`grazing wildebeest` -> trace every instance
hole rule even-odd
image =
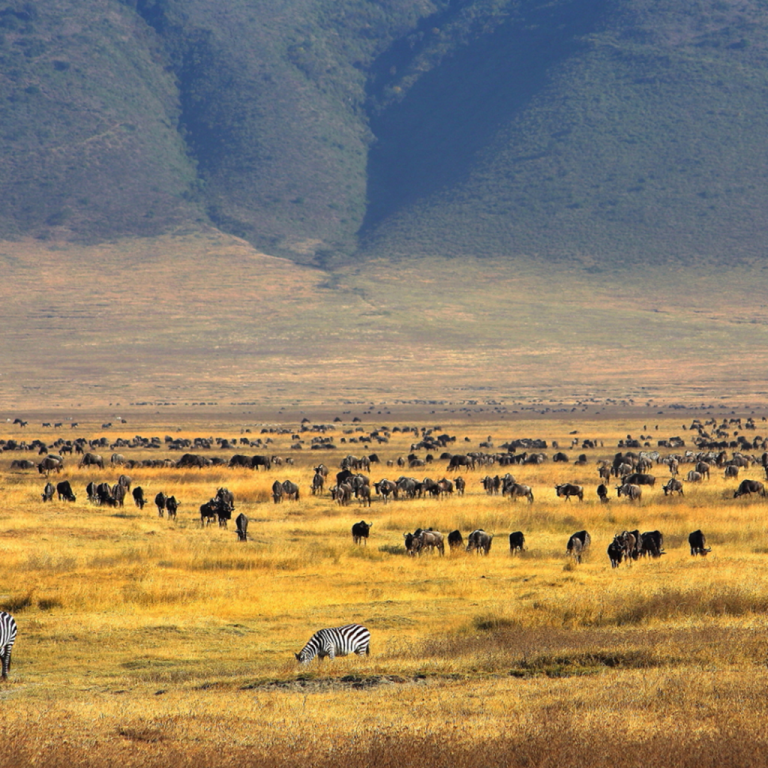
[[[703,461],[699,461],[695,466],[695,470],[700,473],[703,478],[705,475],[707,479],[710,479],[710,471],[711,467],[709,463]]]
[[[501,481],[498,475],[494,477],[487,476],[480,481],[483,486],[485,491],[488,495],[493,495],[498,493],[501,486]]]
[[[455,530],[448,534],[448,543],[451,550],[457,549],[463,547],[463,538],[461,533],[459,530]]]
[[[369,536],[369,531],[374,522],[368,523],[361,521],[352,525],[352,531],[353,543],[358,544],[365,543],[367,546],[367,540]]]
[[[143,509],[145,504],[145,500],[143,491],[142,487],[138,486],[133,489],[132,494],[135,504],[139,509]]]
[[[680,495],[684,495],[683,483],[675,478],[671,478],[664,486],[662,486],[665,496],[670,495],[676,492]]]
[[[97,503],[102,506],[109,506],[116,507],[117,503],[112,494],[112,489],[107,482],[102,482],[97,485],[96,488]]]
[[[98,503],[97,484],[92,481],[87,484],[86,488],[86,492],[88,500],[93,503]]]
[[[375,484],[374,482],[374,487],[379,495],[382,496],[384,502],[386,503],[390,495],[397,499],[398,493],[398,489],[395,483],[387,479],[383,479]]]
[[[42,495],[42,502],[52,501],[56,488],[52,483],[48,482],[45,486]]]
[[[740,484],[738,488],[734,493],[734,498],[738,498],[745,495],[758,494],[762,497],[766,495],[763,483],[759,481],[745,479]]]
[[[597,488],[597,494],[599,498],[602,503],[606,503],[609,501],[608,494],[608,489],[606,485],[601,483]]]
[[[229,468],[253,468],[252,459],[251,457],[241,454],[235,454],[230,458],[228,465]]]
[[[641,542],[640,555],[644,557],[647,555],[651,557],[656,558],[666,554],[663,550],[663,535],[659,530],[644,532],[641,536]]]
[[[572,534],[567,543],[567,554],[571,555],[576,561],[577,563],[581,563],[581,559],[583,554],[589,547],[591,543],[591,538],[589,534],[585,529]]]
[[[698,471],[694,470],[690,470],[685,478],[689,482],[702,482],[703,476]]]
[[[19,460],[13,460],[10,465],[10,469],[34,469],[37,465],[33,461],[26,459]]]
[[[457,494],[463,496],[465,491],[466,483],[463,477],[460,476],[455,479],[455,485]]]
[[[313,495],[321,495],[323,490],[325,481],[325,477],[320,473],[316,471],[312,483],[311,490]]]
[[[711,548],[706,548],[706,542],[704,534],[701,530],[697,530],[691,533],[690,533],[688,538],[691,554],[693,556],[699,555],[706,556],[711,550]]]
[[[157,507],[159,516],[163,518],[165,509],[166,509],[167,497],[163,492],[159,492],[156,496],[154,501]]]
[[[126,492],[126,488],[118,482],[112,487],[111,492],[111,496],[115,503],[115,506],[124,507],[124,500]]]
[[[272,461],[269,456],[259,455],[254,455],[251,460],[251,467],[254,469],[258,469],[263,467],[265,471],[270,470],[272,465]]]
[[[510,553],[515,554],[518,552],[523,552],[525,548],[525,537],[522,531],[518,531],[510,533],[509,538]]]
[[[632,484],[633,485],[647,485],[653,487],[655,484],[656,478],[652,475],[643,473],[635,472],[622,477],[622,485]]]
[[[470,456],[457,454],[451,457],[449,461],[448,470],[457,470],[461,468],[475,469],[475,462],[474,458]]]
[[[218,512],[216,503],[212,500],[211,500],[200,506],[201,522],[201,527],[209,524],[214,521],[217,517]]]
[[[518,483],[514,483],[506,489],[506,493],[513,502],[519,497],[523,497],[528,499],[529,503],[533,503],[534,499],[533,493],[531,487],[529,486]]]
[[[56,491],[58,496],[58,500],[64,500],[72,502],[76,501],[76,498],[73,492],[70,484],[68,480],[60,481],[56,486]]]
[[[739,467],[734,464],[730,464],[725,467],[724,476],[726,479],[731,478],[738,478],[739,474]]]
[[[570,501],[570,496],[577,496],[583,502],[583,495],[584,495],[582,486],[570,483],[563,483],[555,486],[556,493],[558,497],[565,497],[565,501]]]
[[[59,457],[48,455],[37,465],[38,470],[40,474],[44,474],[47,476],[53,471],[60,473],[63,467],[63,460]]]
[[[493,536],[481,529],[477,529],[468,535],[467,551],[476,551],[486,555],[489,553],[492,543]]]
[[[276,504],[282,501],[283,495],[283,487],[281,481],[275,480],[272,486],[272,495],[274,503]]]
[[[249,519],[241,512],[236,519],[236,530],[238,537],[239,541],[246,542],[247,540],[247,530]]]
[[[642,496],[642,489],[637,485],[628,483],[617,487],[616,488],[618,497],[625,496],[632,502],[641,500]]]
[[[79,467],[90,466],[97,466],[102,469],[104,468],[104,463],[103,459],[100,455],[88,452],[84,454],[79,464]]]
[[[172,495],[166,499],[166,508],[169,519],[176,519],[177,515],[177,510],[180,503],[174,498],[176,497]]]
[[[603,480],[609,480],[611,475],[610,468],[606,465],[601,465],[598,469],[599,478]]]
[[[432,550],[437,549],[440,555],[444,555],[444,543],[442,534],[440,532],[431,530],[421,530],[418,536],[414,534],[411,552],[413,554],[421,554],[422,550]]]
[[[607,551],[611,564],[612,568],[619,567],[624,557],[624,549],[621,543],[616,538],[608,545]]]

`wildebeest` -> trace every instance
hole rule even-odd
[[[481,529],[477,529],[468,535],[467,551],[477,551],[486,555],[489,553],[492,543],[493,536]]]
[[[118,482],[111,489],[111,496],[115,503],[115,506],[124,507],[124,500],[126,492],[126,488]]]
[[[48,482],[45,486],[42,495],[42,502],[52,501],[56,488],[52,483]]]
[[[525,537],[522,531],[511,532],[509,536],[509,545],[511,554],[514,554],[518,552],[523,552],[525,548]]]
[[[627,483],[616,487],[618,497],[625,496],[631,501],[640,501],[642,497],[642,489],[637,485]]]
[[[662,486],[665,496],[670,495],[674,493],[678,493],[680,495],[684,495],[683,483],[675,478],[671,478],[666,484]]]
[[[283,493],[285,497],[290,500],[300,501],[300,495],[299,486],[289,480],[285,480],[282,485],[283,489]]]
[[[175,520],[177,516],[177,510],[180,503],[174,498],[176,497],[172,495],[166,499],[166,505],[165,505],[168,516],[169,519],[173,518]]]
[[[690,533],[688,538],[691,554],[693,556],[699,555],[706,556],[711,550],[711,548],[706,548],[706,543],[705,536],[701,530],[697,530],[691,533]]]
[[[647,555],[651,557],[656,558],[666,554],[663,550],[663,535],[659,530],[644,532],[641,537],[640,555],[645,557]]]
[[[59,457],[51,455],[47,455],[37,466],[38,472],[47,476],[53,471],[60,473],[63,467],[63,460]]]
[[[155,503],[157,507],[159,516],[163,518],[165,509],[166,509],[167,497],[163,492],[159,492],[155,497]]]
[[[612,568],[619,567],[624,557],[624,549],[621,543],[616,538],[608,545],[607,551],[611,564]]]
[[[79,464],[79,467],[92,466],[97,466],[102,469],[104,468],[104,462],[102,456],[100,455],[88,452],[84,454]]]
[[[458,529],[453,531],[448,534],[448,543],[451,550],[457,549],[463,547],[463,538],[461,533]]]
[[[608,489],[606,485],[601,483],[597,488],[597,494],[599,498],[602,503],[606,503],[609,501],[608,494]]]
[[[241,512],[236,519],[236,530],[238,537],[239,541],[246,542],[247,540],[247,529],[249,521],[247,517]]]
[[[63,500],[73,502],[77,500],[73,492],[70,484],[68,480],[60,481],[56,486],[56,490],[59,501]]]
[[[263,467],[265,471],[270,470],[272,465],[272,461],[269,456],[259,455],[254,455],[251,460],[251,465],[253,469],[258,469]]]
[[[282,501],[283,497],[283,487],[281,481],[275,480],[272,486],[272,495],[274,503],[276,504]]]
[[[705,475],[708,480],[710,477],[710,464],[704,461],[699,461],[695,466],[695,470],[700,473],[703,478]]]
[[[582,486],[570,483],[563,483],[555,486],[556,493],[558,497],[565,497],[565,501],[570,501],[570,496],[577,496],[582,502],[584,494]]]
[[[205,526],[214,521],[217,517],[218,510],[215,501],[212,499],[200,506],[201,526]]]
[[[529,503],[533,503],[534,497],[532,490],[530,486],[517,483],[513,483],[512,485],[504,489],[506,494],[512,501],[516,501],[518,497],[523,497],[528,499]]]
[[[420,554],[424,550],[432,550],[437,549],[440,554],[444,556],[444,545],[443,536],[440,532],[431,530],[421,530],[418,535],[414,534],[411,549],[411,554]]]
[[[724,476],[726,479],[731,478],[738,478],[739,472],[739,467],[734,464],[730,464],[725,467]]]
[[[465,491],[466,483],[463,477],[460,476],[455,479],[455,486],[457,494],[463,496]]]
[[[635,472],[622,477],[622,485],[630,484],[631,485],[647,485],[653,487],[655,484],[656,480],[655,476],[645,473]]]
[[[470,456],[457,454],[451,457],[447,469],[450,470],[457,470],[461,468],[475,469],[475,462],[474,458]]]
[[[738,498],[745,495],[758,494],[762,497],[766,495],[763,483],[759,481],[744,479],[740,484],[738,488],[734,493],[734,498]]]
[[[316,471],[313,478],[311,489],[313,495],[321,495],[324,487],[325,478],[322,474]]]
[[[377,493],[382,497],[385,504],[390,496],[397,498],[398,494],[398,488],[396,483],[387,479],[383,479],[373,485]]]
[[[352,525],[352,535],[354,544],[359,544],[363,543],[367,544],[367,540],[369,536],[369,532],[374,522],[368,523],[361,521]]]
[[[568,541],[566,552],[575,559],[577,563],[580,563],[583,554],[589,547],[591,543],[591,538],[589,534],[585,529],[572,534]]]
[[[143,491],[142,487],[138,486],[133,489],[132,494],[135,504],[139,509],[143,509],[145,504],[145,500]]]
[[[694,470],[690,470],[687,474],[686,479],[689,482],[702,482],[703,476],[698,471]]]
[[[110,506],[114,507],[117,506],[117,502],[112,494],[112,489],[108,483],[103,482],[96,485],[96,495],[97,503],[101,506]]]

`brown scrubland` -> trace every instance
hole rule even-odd
[[[0,607],[15,615],[19,628],[10,676],[0,688],[0,765],[331,766],[759,766],[768,762],[765,688],[768,683],[766,498],[732,496],[741,478],[766,479],[759,463],[741,470],[739,480],[725,479],[720,468],[701,484],[685,484],[685,496],[664,497],[668,467],[653,466],[656,483],[637,504],[617,498],[612,477],[609,504],[599,503],[597,462],[612,459],[620,439],[645,433],[652,450],[658,440],[679,434],[694,451],[691,419],[729,418],[731,411],[655,411],[627,408],[500,417],[492,412],[431,413],[427,407],[406,413],[329,419],[335,450],[310,450],[311,421],[301,450],[292,449],[301,422],[295,413],[282,417],[287,434],[265,433],[256,418],[217,413],[137,415],[107,428],[87,418],[75,430],[6,424],[3,440],[150,436],[273,438],[268,448],[196,451],[210,457],[267,453],[295,461],[266,471],[226,468],[78,468],[75,456],[50,481],[69,479],[77,501],[41,501],[45,476],[9,468],[13,459],[39,457],[31,452],[7,451],[0,456]],[[374,453],[382,460],[367,473],[372,479],[465,477],[468,486],[464,496],[341,505],[310,492],[312,467],[323,461],[335,475],[344,456]],[[545,438],[549,460],[539,466],[488,467],[448,474],[445,458],[414,470],[385,464],[409,453],[415,434],[390,431],[394,426],[434,427],[457,438],[446,450],[464,454],[492,436],[494,453],[510,438]],[[294,657],[317,628],[362,623],[371,631],[371,654],[298,665]],[[495,536],[488,556],[459,551],[408,557],[402,534],[419,527],[468,533],[479,527]],[[624,529],[662,530],[666,555],[611,568],[605,548]],[[223,486],[234,492],[236,511],[249,517],[249,541],[239,543],[233,525],[201,527],[199,508]],[[149,503],[140,511],[129,496],[121,509],[88,503],[84,488],[90,480],[114,483],[122,472],[143,488]],[[481,478],[509,471],[534,489],[534,503],[484,493]],[[565,556],[567,537],[581,528],[590,531],[593,544],[580,565]],[[182,502],[176,522],[159,516],[151,500],[161,490]],[[270,489],[275,479],[297,482],[301,500],[273,504]],[[584,485],[584,501],[558,499],[553,486],[562,481]],[[180,456],[165,449],[118,449],[128,460]],[[711,553],[692,558],[686,536],[703,529]],[[373,523],[367,545],[353,545],[350,526],[361,519]],[[352,443],[381,425],[390,428],[389,443]],[[525,532],[527,551],[511,556],[507,536],[516,529]],[[569,463],[552,463],[553,439],[568,455]],[[767,430],[758,411],[749,440]],[[573,465],[579,453],[587,454],[586,466]],[[597,441],[597,448],[581,449],[586,438]]]

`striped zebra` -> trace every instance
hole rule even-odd
[[[2,659],[2,678],[6,680],[11,664],[11,654],[17,633],[17,626],[13,616],[6,612],[0,612],[0,659]]]
[[[370,651],[370,633],[368,629],[359,624],[351,624],[340,627],[321,629],[312,636],[301,652],[295,655],[297,660],[303,664],[308,664],[316,655],[321,658],[328,657],[332,660],[337,656],[345,656],[352,652],[358,655],[368,655]]]

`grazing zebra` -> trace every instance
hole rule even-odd
[[[0,659],[2,659],[2,678],[6,680],[11,664],[11,654],[17,633],[17,626],[13,616],[5,612],[0,612]]]
[[[316,655],[321,659],[328,657],[332,660],[337,656],[345,656],[352,652],[358,655],[368,655],[370,651],[370,633],[368,629],[359,624],[351,624],[336,628],[327,628],[317,631],[310,639],[301,652],[295,655],[297,660],[303,664],[308,664]]]

